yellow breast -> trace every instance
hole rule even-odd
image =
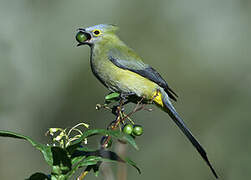
[[[112,77],[108,78],[111,80],[111,84],[116,86],[116,88],[122,92],[133,92],[137,94],[137,95],[141,97],[144,96],[148,99],[151,99],[158,86],[157,84],[143,77],[136,73],[132,72],[131,71],[122,69],[115,66],[113,69],[112,76]]]

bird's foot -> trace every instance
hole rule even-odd
[[[135,96],[137,95],[133,92],[127,92],[125,93],[120,93],[120,97],[122,100],[126,100],[133,96]]]

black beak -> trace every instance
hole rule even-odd
[[[90,45],[89,41],[91,38],[91,37],[90,33],[86,32],[86,30],[82,28],[78,28],[80,29],[77,29],[77,33],[75,37],[78,43],[77,46],[85,45],[86,44]]]

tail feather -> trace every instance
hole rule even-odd
[[[218,177],[214,169],[210,163],[207,156],[206,152],[200,144],[195,138],[192,134],[190,130],[188,129],[182,119],[178,114],[173,106],[170,101],[167,94],[163,91],[161,91],[161,95],[162,103],[160,104],[159,105],[163,106],[162,107],[169,115],[176,124],[186,136],[197,150],[201,156],[210,168],[215,177],[218,178]]]

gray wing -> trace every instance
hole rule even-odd
[[[114,49],[110,51],[108,55],[109,60],[115,65],[120,68],[128,70],[138,74],[154,82],[164,89],[168,96],[175,101],[177,100],[176,97],[178,97],[176,93],[169,87],[167,83],[155,69],[146,64],[140,59],[129,58],[124,55],[121,55],[121,53]]]

